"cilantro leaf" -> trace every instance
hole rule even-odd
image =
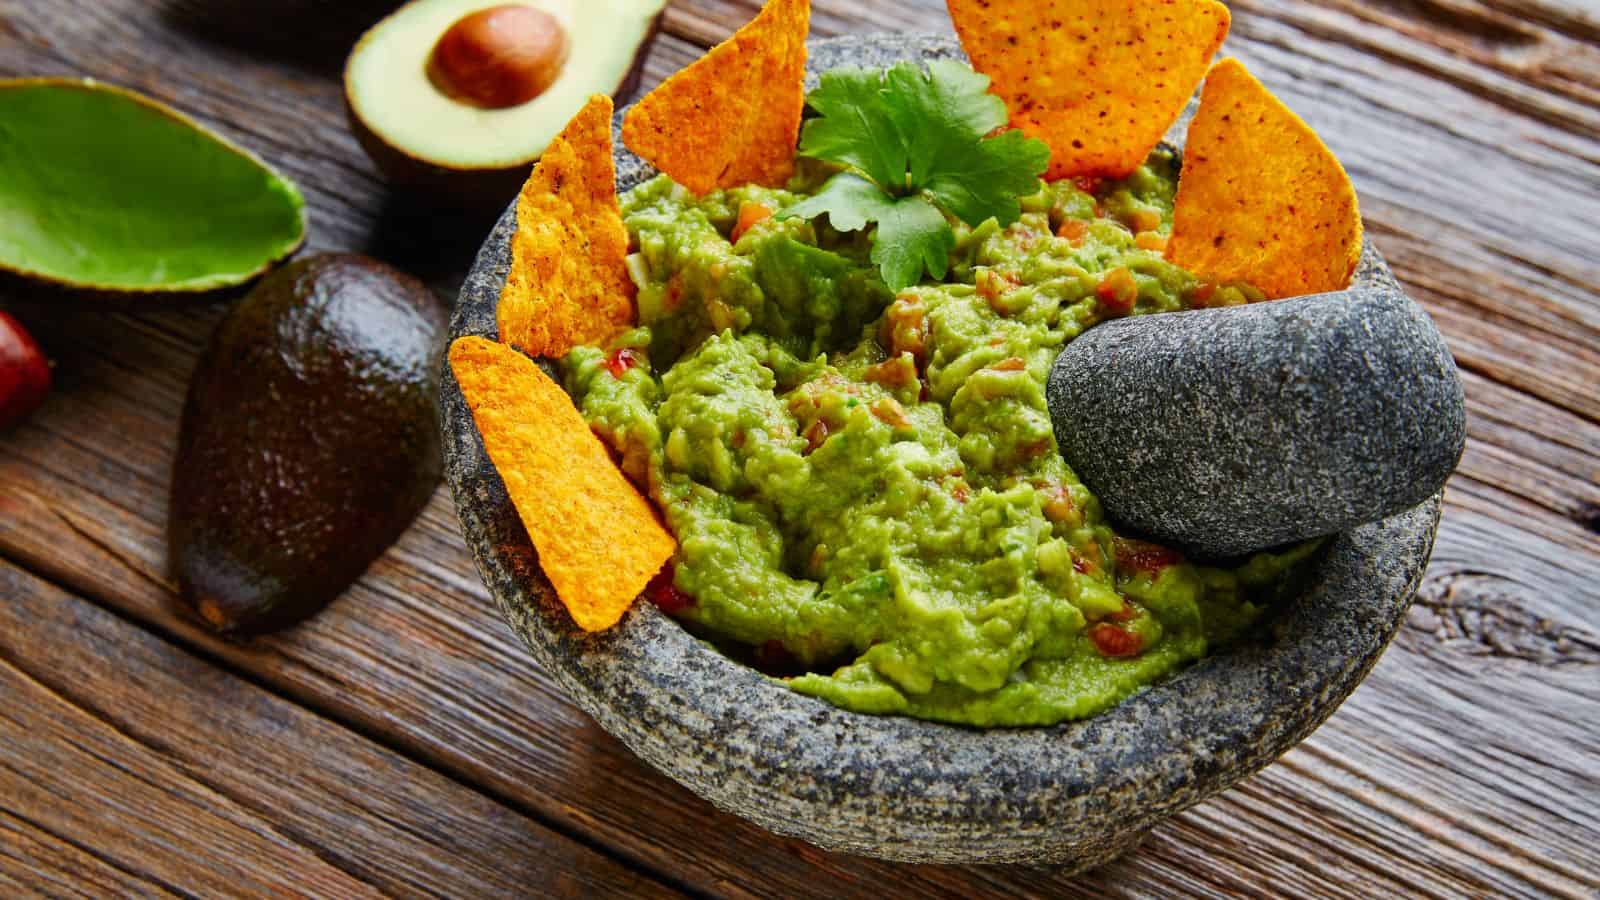
[[[946,271],[949,253],[955,246],[954,235],[943,213],[922,195],[894,197],[884,192],[874,183],[851,172],[843,172],[831,178],[818,193],[786,209],[782,215],[814,218],[826,214],[834,228],[843,231],[862,230],[872,221],[878,224],[870,259],[878,265],[885,283],[893,292],[917,284],[925,269],[935,277],[942,277]]]
[[[964,151],[954,150],[942,160],[942,169],[931,174],[920,187],[944,208],[966,223],[974,226],[993,216],[1002,227],[1018,221],[1021,212],[1018,198],[1039,190],[1039,176],[1048,165],[1050,153],[1046,144],[1027,137],[1021,131],[1009,131],[968,147]]]
[[[918,282],[924,270],[936,278],[944,276],[955,241],[948,215],[975,227],[991,217],[1006,226],[1020,218],[1019,197],[1036,191],[1050,155],[1046,144],[1014,131],[988,136],[1008,121],[1004,102],[987,92],[990,79],[953,60],[933,60],[925,68],[905,62],[883,72],[852,68],[826,72],[807,102],[819,115],[805,123],[800,142],[800,154],[842,165],[847,171],[832,178],[819,193],[784,210],[782,215],[812,218],[826,213],[840,231],[855,231],[877,222],[871,258],[894,291]]]
[[[836,162],[857,170],[888,191],[904,186],[907,161],[898,123],[889,114],[889,108],[878,98],[883,89],[883,72],[851,67],[826,71],[821,77],[819,87],[808,96],[807,103],[821,116],[805,121],[798,150],[801,155]]]
[[[916,195],[893,199],[887,212],[877,217],[878,229],[871,254],[872,261],[877,263],[888,287],[896,292],[919,283],[924,268],[935,278],[942,278],[946,272],[949,254],[956,246],[954,233],[943,213],[925,198]]]
[[[933,60],[928,63],[928,71],[909,63],[902,63],[889,70],[884,77],[892,102],[885,104],[888,116],[897,124],[909,165],[911,184],[922,188],[936,171],[950,171],[949,154],[965,152],[995,129],[1005,124],[1008,119],[1004,100],[987,93],[990,78],[955,60]]]
[[[827,213],[834,228],[846,232],[860,230],[887,212],[894,198],[886,194],[874,183],[853,173],[845,172],[834,176],[814,195],[788,207],[780,214],[784,217],[796,217],[811,219]]]

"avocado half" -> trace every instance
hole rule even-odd
[[[592,94],[606,93],[623,99],[637,87],[643,62],[667,0],[442,0],[413,0],[371,28],[355,45],[344,70],[345,93],[352,130],[380,170],[394,183],[442,205],[468,210],[499,209],[519,189],[532,163]],[[514,105],[492,108],[458,96],[437,78],[437,48],[450,30],[469,17],[510,7],[537,9],[558,23],[565,36],[565,57],[553,79],[536,97]],[[507,55],[517,52],[514,45],[503,49]]]
[[[0,271],[59,286],[105,294],[137,294],[205,291],[242,284],[299,248],[306,231],[303,197],[293,184],[245,150],[148,97],[90,79],[26,78],[0,81]]]

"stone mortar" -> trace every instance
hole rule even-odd
[[[647,603],[638,603],[616,628],[601,634],[584,634],[571,622],[541,571],[534,551],[483,446],[448,366],[440,393],[446,465],[464,534],[497,606],[540,663],[598,723],[648,763],[717,806],[781,835],[797,837],[824,848],[895,860],[935,863],[1014,863],[1058,865],[1075,872],[1107,861],[1135,846],[1154,824],[1265,767],[1324,721],[1369,671],[1401,623],[1428,559],[1440,511],[1438,496],[1402,514],[1339,534],[1319,557],[1305,591],[1276,608],[1258,635],[1212,656],[1092,719],[1045,728],[981,731],[902,718],[859,715],[798,694],[716,652]],[[509,268],[514,207],[492,231],[464,285],[452,323],[452,335],[495,335],[494,306]],[[885,66],[898,61],[961,56],[951,37],[882,35],[812,41],[810,75],[839,65]],[[654,173],[618,144],[619,189],[626,190]]]

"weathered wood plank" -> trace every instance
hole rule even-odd
[[[111,865],[76,845],[8,812],[0,811],[0,893],[12,898],[73,897],[92,900],[108,896],[150,898],[179,896],[154,883]]]
[[[39,866],[88,853],[102,865],[84,865],[84,886],[115,874],[140,890],[210,894],[307,892],[327,896],[419,895],[449,890],[487,896],[531,889],[569,894],[608,892],[642,896],[672,896],[672,892],[605,856],[297,706],[292,705],[10,565],[0,564],[0,695],[7,697],[0,718],[0,832],[25,836],[40,852]]]
[[[326,615],[294,633],[244,649],[215,642],[171,614],[162,539],[173,432],[189,369],[220,308],[208,304],[133,314],[30,308],[27,319],[58,359],[59,388],[37,420],[0,440],[0,553],[454,777],[693,887],[720,894],[874,894],[891,884],[907,893],[1347,894],[1446,893],[1592,894],[1596,888],[1594,797],[1600,539],[1596,538],[1597,417],[1596,191],[1592,12],[1550,0],[1512,0],[1500,5],[1538,24],[1513,23],[1474,0],[1338,3],[1237,3],[1231,46],[1328,137],[1355,175],[1372,230],[1404,279],[1440,321],[1467,372],[1472,443],[1451,492],[1440,542],[1411,625],[1362,691],[1313,740],[1243,787],[1160,828],[1140,853],[1069,886],[1037,870],[902,869],[839,857],[771,838],[701,803],[642,766],[568,704],[492,616],[444,497],[437,497],[416,528]],[[349,39],[389,4],[292,0],[240,21],[256,4],[110,2],[13,0],[0,20],[0,72],[94,73],[167,99],[262,153],[303,184],[313,211],[312,247],[366,250],[419,273],[448,295],[483,229],[436,221],[389,197],[345,129],[335,77]],[[753,15],[756,0],[677,0],[646,74],[656,80]],[[816,32],[947,29],[939,0],[873,4],[817,0]],[[16,641],[45,642],[32,623],[22,623]]]

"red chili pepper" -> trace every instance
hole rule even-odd
[[[0,432],[8,429],[30,415],[42,402],[51,387],[50,366],[38,344],[20,323],[6,312],[0,310]]]

